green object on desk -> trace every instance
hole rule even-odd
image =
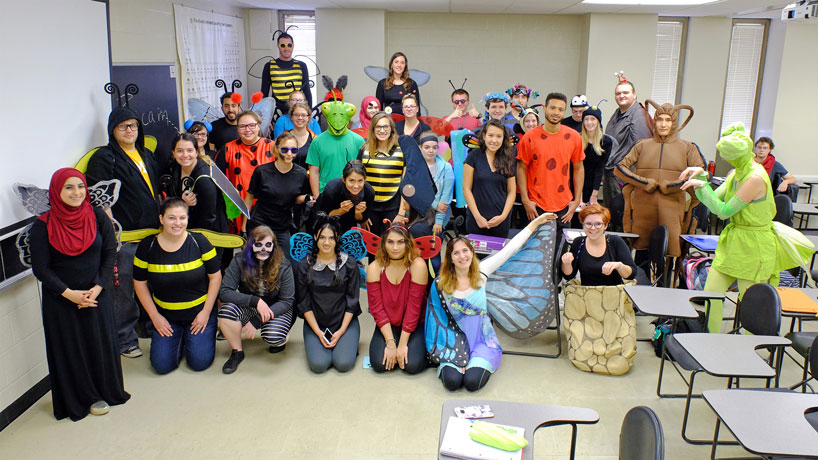
[[[506,451],[513,452],[521,449],[528,445],[528,441],[523,436],[512,430],[508,429],[496,424],[480,421],[475,421],[472,425],[469,434],[470,438],[474,441],[485,445]]]

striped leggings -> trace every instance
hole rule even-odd
[[[291,309],[281,315],[277,316],[261,325],[260,330],[262,340],[271,346],[281,346],[286,343],[288,334],[293,324],[294,316],[293,310]],[[260,316],[255,308],[250,308],[240,307],[231,303],[225,303],[220,308],[218,314],[218,318],[238,322],[243,326],[255,318],[254,325],[262,322]]]

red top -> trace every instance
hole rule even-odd
[[[567,206],[573,197],[572,185],[569,180],[572,163],[581,162],[585,157],[582,147],[582,138],[574,129],[560,124],[560,131],[555,134],[546,133],[541,125],[530,130],[525,134],[517,145],[517,159],[526,165],[527,191],[530,199],[545,211],[552,212],[560,211]]]
[[[382,269],[379,282],[367,282],[369,310],[374,318],[378,328],[388,323],[397,326],[401,326],[402,330],[408,333],[415,332],[425,304],[426,286],[412,281],[410,272],[407,268],[399,284],[392,284]]]

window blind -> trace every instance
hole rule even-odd
[[[294,46],[294,58],[306,63],[309,71],[310,79],[315,82],[315,75],[317,74],[316,61],[315,14],[311,11],[283,11],[279,13],[279,22],[281,26],[281,30],[286,30],[290,26],[295,26],[287,32],[293,36]],[[316,94],[314,88],[312,93]]]
[[[685,23],[677,20],[659,20],[657,24],[657,43],[655,59],[653,84],[650,97],[659,104],[666,103],[676,104],[676,100],[682,40]]]
[[[752,126],[754,122],[754,113],[757,102],[757,90],[765,32],[765,25],[757,23],[733,23],[726,85],[723,105],[721,130],[738,121],[743,122],[748,132],[752,132]]]

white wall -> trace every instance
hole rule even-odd
[[[451,14],[417,13],[388,13],[386,30],[387,46],[385,60],[374,60],[371,65],[386,66],[392,53],[402,51],[407,55],[411,67],[431,73],[431,81],[420,89],[423,102],[432,116],[448,115],[452,110],[450,99],[452,89],[449,78],[458,88],[467,77],[466,88],[479,111],[484,111],[478,100],[488,92],[502,92],[519,82],[540,92],[539,102],[544,102],[545,95],[552,91],[563,92],[570,97],[577,92],[582,26],[582,17],[574,15]],[[377,83],[370,81],[372,95]]]
[[[259,72],[255,75],[260,75],[260,70],[263,66],[265,62],[269,61],[271,57],[278,57],[278,51],[273,49],[272,35],[274,31],[278,29],[278,14],[277,10],[258,9],[244,9],[243,14],[245,26],[246,62],[249,70],[260,58],[266,58],[257,65]],[[261,89],[261,79],[248,75],[246,80],[247,90],[247,94],[251,94]]]
[[[779,160],[797,175],[818,175],[818,164],[815,153],[815,134],[818,123],[818,116],[815,109],[818,105],[818,93],[815,89],[815,82],[818,82],[818,56],[815,46],[818,41],[818,28],[815,24],[787,23],[784,49],[781,64],[781,69],[773,128],[773,138],[776,145],[774,152]]]
[[[45,352],[45,346],[37,281],[31,276],[13,285],[0,293],[0,410],[5,409],[48,374]]]
[[[689,18],[687,36],[687,45],[682,83],[681,103],[692,106],[695,112],[691,121],[681,134],[682,138],[696,143],[709,162],[715,158],[715,144],[719,138],[720,124],[729,54],[732,25],[732,18],[718,17]],[[687,116],[685,111],[682,116]]]
[[[368,65],[385,65],[386,43],[385,31],[386,23],[386,14],[385,10],[347,9],[316,9],[315,13],[316,17],[316,49],[318,65],[322,74],[330,76],[334,82],[342,75],[348,75],[349,81],[345,94],[345,100],[358,107],[365,96],[374,95],[376,83],[364,74],[363,68]],[[313,92],[315,103],[321,102],[327,91],[322,84],[319,77]],[[410,54],[410,67],[417,65]],[[357,112],[352,119],[357,120]]]
[[[585,80],[580,89],[587,95],[589,103],[595,104],[604,97],[609,102],[602,104],[603,117],[606,121],[617,107],[613,96],[617,80],[613,73],[623,70],[627,78],[635,85],[637,97],[640,101],[649,96],[653,78],[656,43],[657,15],[643,14],[588,14],[587,59],[585,66]]]

